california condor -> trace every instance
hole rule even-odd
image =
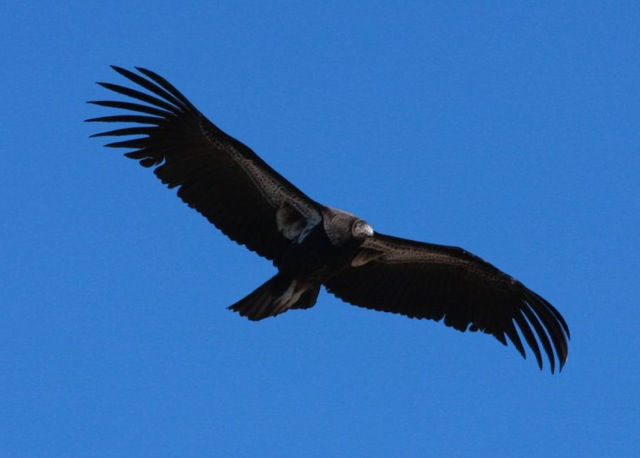
[[[556,355],[561,369],[568,357],[569,329],[561,314],[546,300],[516,280],[480,258],[460,248],[413,241],[375,232],[366,221],[350,213],[323,205],[310,198],[269,166],[247,146],[223,132],[196,109],[186,97],[160,75],[143,68],[137,68],[139,74],[114,66],[114,70],[137,85],[138,89],[107,83],[97,83],[105,88],[125,96],[127,101],[91,101],[96,105],[123,110],[127,113],[94,118],[90,122],[129,123],[134,126],[98,133],[93,136],[136,136],[105,146],[132,149],[124,155],[153,170],[157,177],[170,188],[178,188],[177,194],[187,204],[199,212],[231,239],[273,262],[278,271],[275,276],[229,308],[252,320],[259,320],[295,309],[306,309],[315,305],[321,286],[347,303],[366,308],[439,321],[460,331],[480,331],[492,335],[506,346],[508,338],[525,358],[522,335],[542,368],[542,347],[554,372]]]

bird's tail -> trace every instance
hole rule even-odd
[[[290,309],[304,309],[312,307],[315,303],[320,289],[320,284],[293,279],[278,273],[250,294],[228,308],[253,321],[257,321],[271,316],[275,316],[285,312]]]

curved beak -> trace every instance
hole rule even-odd
[[[363,231],[366,237],[371,237],[374,235],[374,231],[370,225],[369,224],[365,224],[363,227]]]

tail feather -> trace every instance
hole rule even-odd
[[[305,309],[311,307],[315,304],[321,285],[289,278],[281,274],[277,274],[251,293],[228,308],[253,321],[257,321],[272,316],[276,316],[290,309]]]

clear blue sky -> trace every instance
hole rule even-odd
[[[640,274],[640,7],[633,2],[450,2],[188,2],[145,1],[44,3],[11,0],[0,5],[0,129],[2,212],[0,231],[0,457],[175,456],[423,456],[490,457],[640,456],[640,300],[637,293]],[[348,306],[323,291],[315,308],[252,324],[225,309],[275,273],[271,264],[228,240],[141,167],[88,136],[98,128],[81,120],[106,113],[84,101],[110,97],[94,81],[123,82],[107,65],[146,66],[167,77],[215,123],[250,146],[281,173],[319,202],[356,212],[383,233],[467,248],[508,272],[551,301],[562,313],[571,327],[570,359],[561,374],[551,375],[488,336],[456,332],[437,322],[418,321]]]

